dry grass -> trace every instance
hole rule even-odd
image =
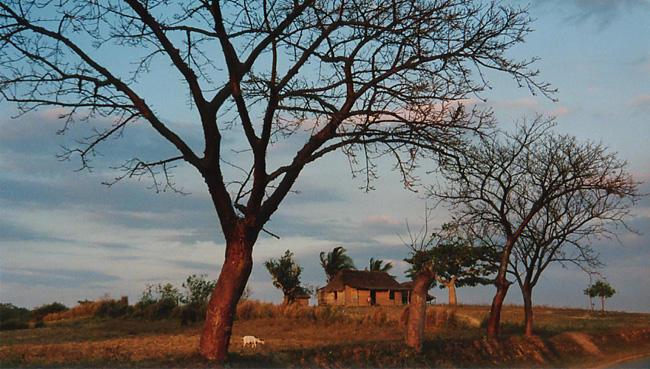
[[[442,305],[428,307],[426,335],[428,355],[415,356],[403,346],[403,328],[399,325],[402,307],[349,308],[345,309],[291,306],[287,307],[256,302],[248,302],[239,306],[237,320],[234,325],[230,350],[239,366],[266,364],[284,366],[347,366],[382,365],[397,366],[458,365],[490,363],[495,366],[493,355],[504,355],[510,360],[530,360],[541,363],[553,356],[540,340],[524,340],[511,335],[502,343],[484,340],[482,331],[475,326],[487,313],[489,308],[484,306],[462,306],[454,308]],[[177,320],[145,321],[130,319],[98,320],[98,318],[49,324],[45,328],[0,332],[0,366],[44,365],[107,366],[207,366],[198,354],[200,324],[182,328]],[[556,331],[575,330],[576,321],[586,321],[587,330],[614,329],[621,327],[650,327],[650,314],[609,313],[603,316],[576,309],[553,309],[542,307],[535,312],[539,323]],[[521,307],[506,306],[502,317],[506,325],[518,323]],[[241,338],[245,335],[254,335],[264,339],[266,344],[255,349],[241,347]],[[469,348],[477,352],[462,362],[447,359]],[[547,342],[574,342],[573,337],[558,335]],[[642,337],[624,339],[630,342],[647,339]],[[623,340],[613,335],[610,341]]]

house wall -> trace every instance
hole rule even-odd
[[[318,301],[319,305],[345,305],[345,295],[343,291],[337,292],[329,292],[319,291],[318,296]]]
[[[370,301],[369,303],[370,297],[370,291],[368,290],[357,290],[359,295],[359,302],[358,306],[370,306]]]
[[[318,294],[318,305],[324,305],[353,306],[370,306],[370,302],[371,290],[358,290],[345,285],[344,291],[336,292],[336,300],[334,292],[326,292],[320,291]],[[391,306],[396,305],[402,305],[402,296],[404,295],[408,296],[408,292],[396,291],[394,293],[394,299],[390,299],[390,291],[376,291],[375,305]]]
[[[309,306],[309,297],[305,297],[303,298],[296,298],[294,303],[301,305],[308,306]]]

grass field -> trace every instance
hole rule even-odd
[[[421,355],[413,352],[403,344],[403,329],[399,322],[402,309],[384,307],[336,309],[292,308],[249,302],[249,306],[240,307],[239,318],[234,325],[230,349],[233,367],[265,366],[272,367],[383,367],[444,366],[451,367],[588,365],[624,355],[650,352],[650,314],[641,314],[610,312],[602,314],[576,309],[536,308],[535,313],[537,328],[536,337],[528,338],[521,336],[522,307],[506,306],[503,313],[503,336],[497,340],[487,339],[480,327],[490,308],[486,306],[460,306],[453,309],[444,305],[430,306],[428,312],[425,349]],[[0,332],[0,367],[16,366],[141,367],[201,367],[210,366],[198,354],[200,323],[182,327],[178,320],[147,321],[132,319],[81,319],[48,324],[44,327]],[[243,335],[254,335],[265,340],[265,345],[254,349],[240,347]]]

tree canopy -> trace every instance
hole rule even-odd
[[[323,250],[320,254],[320,261],[326,275],[328,283],[341,269],[355,269],[353,261],[349,256],[345,254],[346,249],[341,246],[337,246],[331,251],[326,254]]]
[[[286,250],[285,254],[278,259],[271,259],[264,262],[264,265],[273,278],[273,285],[284,293],[284,304],[294,302],[297,295],[305,293],[305,289],[301,287],[300,276],[303,270],[293,259],[293,254],[290,250]]]
[[[372,257],[371,257],[369,261],[369,266],[367,270],[372,271],[380,271],[387,272],[392,269],[393,266],[391,262],[388,262],[384,263],[384,261],[380,259],[376,260]]]
[[[606,281],[599,280],[591,285],[583,292],[591,298],[594,297],[601,297],[601,311],[604,312],[604,303],[605,299],[613,296],[617,291],[611,287]]]

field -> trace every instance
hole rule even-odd
[[[403,329],[400,323],[401,308],[384,307],[336,309],[283,307],[249,301],[238,310],[239,319],[235,322],[230,349],[233,367],[403,367],[426,366],[465,367],[508,366],[588,366],[634,355],[650,355],[650,314],[639,314],[610,312],[602,314],[576,309],[536,308],[535,313],[537,329],[535,337],[527,338],[521,335],[522,307],[505,306],[503,317],[503,336],[497,340],[487,339],[480,327],[490,309],[485,306],[460,306],[453,309],[444,305],[429,306],[428,311],[425,350],[418,355],[403,344]],[[198,356],[200,323],[183,327],[178,320],[99,319],[87,318],[46,324],[46,327],[0,332],[0,367],[50,366],[107,367],[206,367],[211,365]],[[240,347],[243,335],[254,335],[265,340],[266,344],[255,349]]]

